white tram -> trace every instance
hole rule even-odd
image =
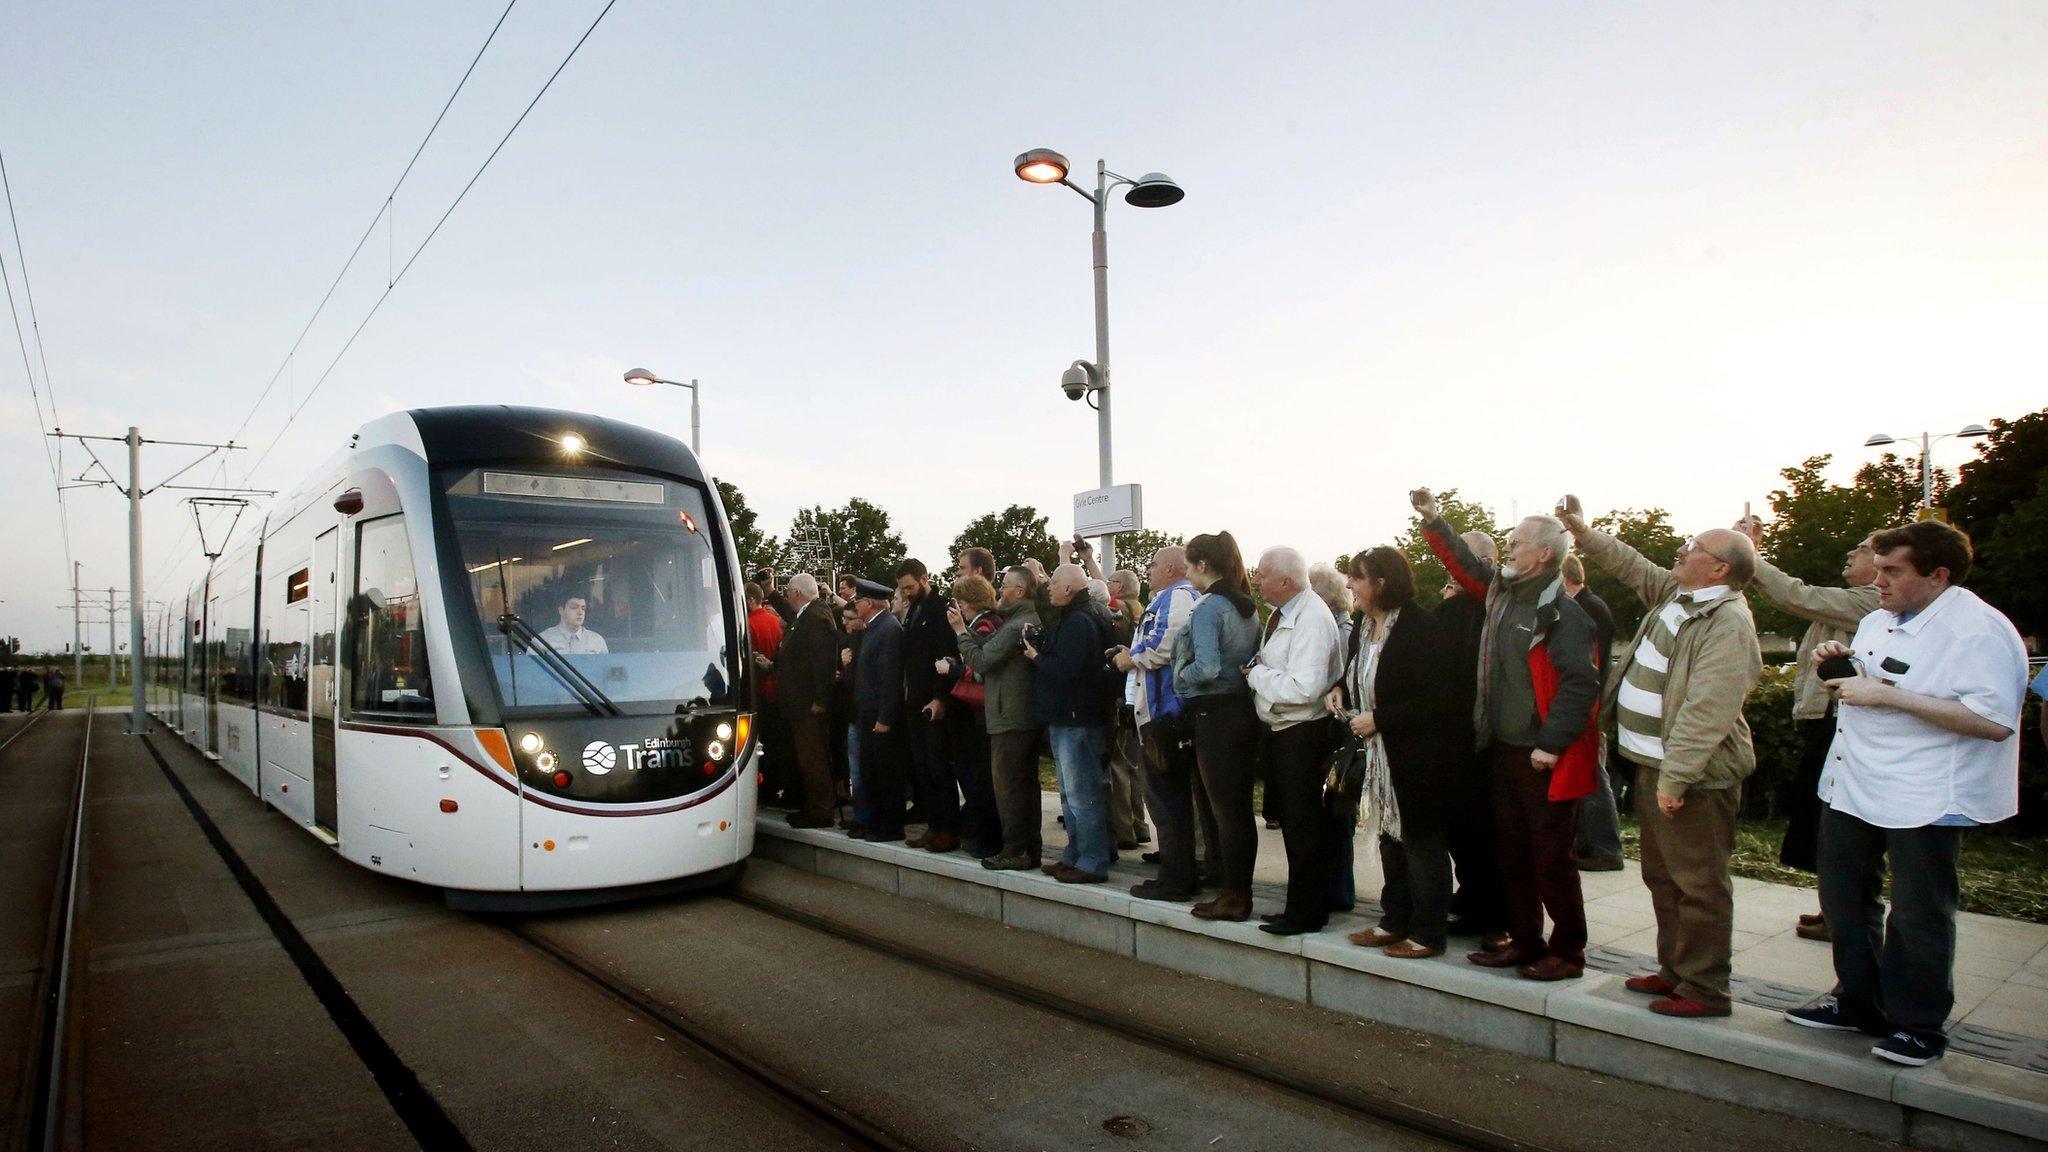
[[[167,626],[151,700],[158,715],[258,796],[356,864],[446,889],[450,903],[470,908],[559,906],[729,880],[751,851],[757,791],[748,646],[737,556],[717,490],[683,443],[641,428],[576,413],[492,406],[411,410],[377,419],[268,515],[252,537],[214,563]]]

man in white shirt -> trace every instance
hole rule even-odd
[[[588,609],[587,600],[583,595],[573,594],[566,597],[559,606],[559,623],[541,632],[539,637],[563,655],[593,654],[608,654],[608,646],[602,635],[584,627]]]
[[[1321,793],[1324,760],[1336,740],[1323,699],[1342,674],[1342,654],[1338,627],[1328,605],[1309,588],[1307,562],[1296,549],[1281,547],[1267,550],[1258,563],[1259,594],[1275,607],[1265,626],[1263,644],[1246,672],[1258,718],[1266,725],[1265,751],[1269,782],[1289,864],[1287,901],[1283,912],[1260,927],[1273,935],[1291,935],[1321,930],[1329,915],[1328,848]]]
[[[1939,521],[1924,521],[1874,535],[1880,608],[1862,620],[1851,644],[1823,643],[1813,653],[1817,669],[1833,657],[1853,659],[1856,674],[1826,679],[1840,704],[1839,723],[1819,788],[1823,811],[1819,863],[1820,902],[1830,928],[1838,984],[1835,1001],[1789,1011],[1786,1018],[1806,1026],[1879,1035],[1873,1054],[1902,1065],[1921,1066],[1944,1054],[1946,1019],[1953,1006],[1955,920],[1959,899],[1957,864],[1963,829],[2008,819],[2018,811],[2019,731],[2026,676],[2025,648],[2010,621],[1961,585],[1973,560],[1968,536]],[[1885,919],[1882,892],[1887,858],[1892,876],[1892,909]]]

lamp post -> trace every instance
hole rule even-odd
[[[1184,199],[1185,192],[1165,174],[1153,171],[1134,180],[1109,171],[1104,160],[1098,160],[1096,189],[1091,193],[1068,179],[1071,164],[1060,152],[1041,148],[1025,152],[1014,159],[1013,168],[1018,178],[1034,184],[1062,184],[1091,202],[1093,213],[1092,245],[1094,284],[1095,362],[1077,361],[1063,374],[1062,387],[1071,400],[1088,396],[1098,413],[1099,485],[1106,488],[1113,484],[1113,464],[1108,331],[1107,258],[1105,219],[1109,189],[1119,185],[1128,185],[1125,202],[1139,208],[1167,207]],[[1101,537],[1100,558],[1105,575],[1115,570],[1114,535]]]
[[[635,368],[624,373],[625,382],[637,386],[648,386],[658,384],[689,388],[691,395],[691,446],[694,454],[701,456],[700,426],[699,384],[695,379],[685,382],[663,379],[643,368]]]
[[[1972,423],[1955,432],[1936,435],[1923,431],[1919,436],[1921,449],[1920,465],[1923,493],[1921,502],[1922,518],[1926,518],[1927,511],[1932,508],[1932,490],[1931,447],[1933,443],[1950,438],[1975,438],[1990,435],[1990,430],[1983,425]],[[1866,440],[1865,447],[1880,447],[1900,443],[1896,438],[1883,433],[1875,433]]]

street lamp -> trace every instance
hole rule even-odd
[[[1184,198],[1185,192],[1165,174],[1153,171],[1134,180],[1106,170],[1106,162],[1098,159],[1096,188],[1093,194],[1067,179],[1072,166],[1061,153],[1041,147],[1019,154],[1012,165],[1017,176],[1028,183],[1064,185],[1092,203],[1094,222],[1092,241],[1094,276],[1095,362],[1077,361],[1063,373],[1062,389],[1071,400],[1089,396],[1098,413],[1099,484],[1106,488],[1113,483],[1107,300],[1107,254],[1105,220],[1109,189],[1118,185],[1128,186],[1124,201],[1138,208],[1170,207]],[[1115,571],[1114,535],[1101,538],[1101,564],[1106,574]]]
[[[1919,437],[1921,447],[1920,464],[1923,492],[1921,507],[1923,511],[1932,508],[1932,477],[1930,451],[1933,443],[1950,438],[1975,438],[1990,435],[1990,430],[1983,425],[1972,423],[1955,432],[1936,435],[1923,431]],[[1901,442],[1891,436],[1883,433],[1875,433],[1866,440],[1865,447],[1883,447]]]
[[[624,381],[635,386],[646,386],[658,384],[689,388],[691,392],[691,446],[694,454],[701,456],[699,386],[696,379],[685,382],[663,379],[643,368],[636,368],[625,372]]]

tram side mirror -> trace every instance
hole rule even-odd
[[[352,516],[362,511],[364,504],[363,496],[360,490],[352,488],[344,492],[334,500],[334,508],[344,516]]]

